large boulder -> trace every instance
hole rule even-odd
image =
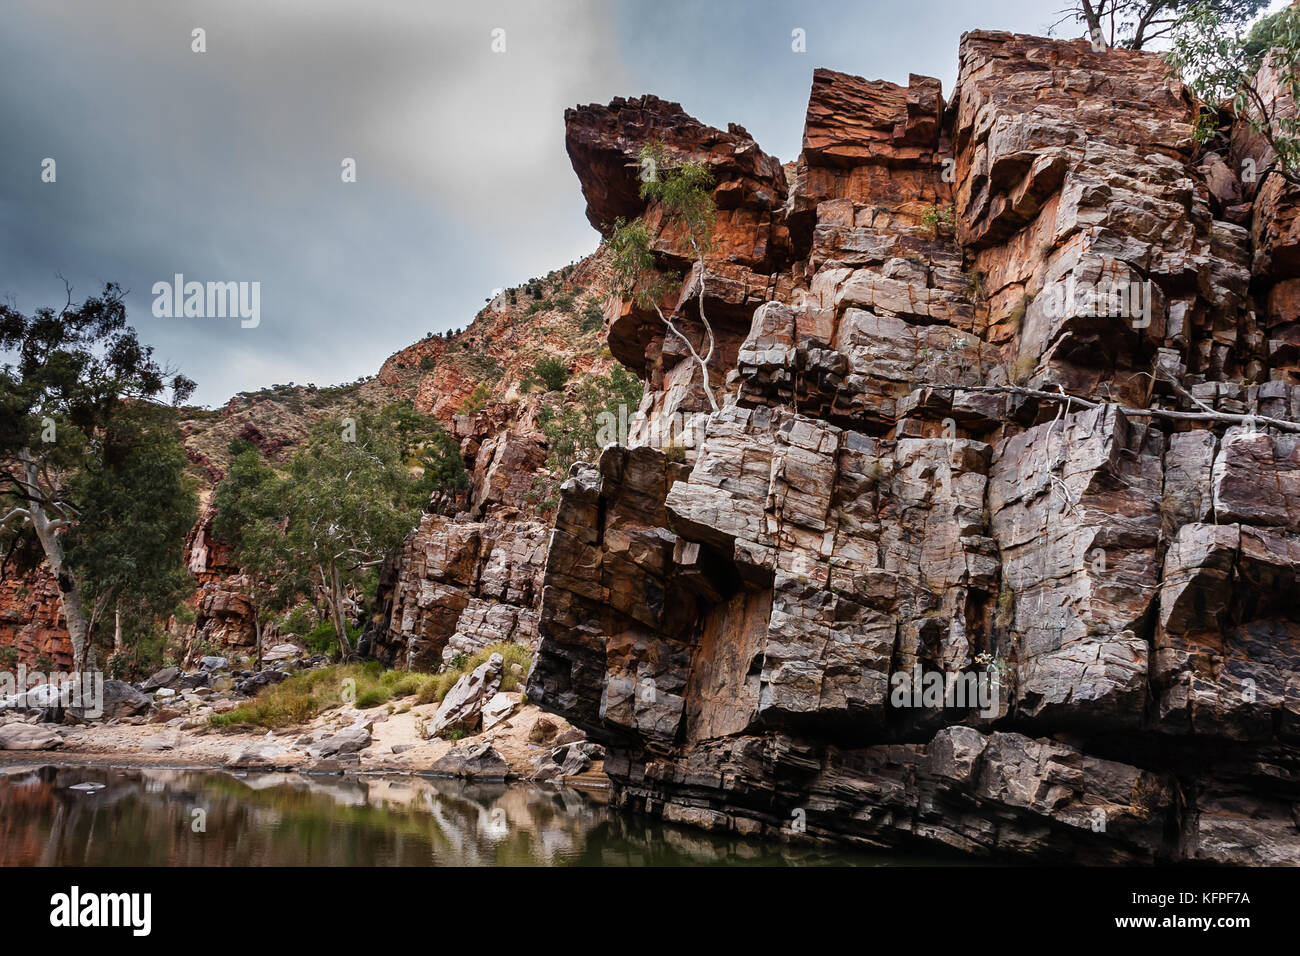
[[[235,688],[238,693],[248,696],[254,696],[263,688],[277,684],[286,679],[288,675],[281,671],[273,669],[266,669],[240,681]]]
[[[315,757],[329,757],[357,753],[369,745],[371,740],[371,732],[363,725],[357,724],[331,734],[313,745],[307,748],[308,755]]]
[[[479,742],[454,748],[434,763],[429,770],[434,773],[474,779],[505,780],[510,774],[510,768],[504,757],[487,742]]]
[[[103,688],[103,719],[110,719],[137,715],[148,709],[152,702],[150,698],[131,684],[118,680],[105,680]]]
[[[505,660],[500,653],[494,653],[489,659],[470,673],[463,676],[447,694],[428,726],[428,736],[436,736],[450,730],[459,730],[469,733],[477,731],[481,724],[481,713],[484,706],[498,691],[500,684]]]
[[[0,750],[21,751],[36,751],[54,749],[64,742],[61,735],[55,730],[47,726],[23,723],[11,723],[0,726]]]
[[[484,706],[482,710],[482,724],[484,731],[489,730],[506,719],[517,709],[519,701],[517,697],[497,692]]]
[[[168,666],[157,671],[141,685],[141,690],[146,693],[150,693],[162,688],[171,687],[181,676],[181,670],[174,666]]]

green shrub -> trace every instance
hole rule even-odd
[[[337,634],[332,621],[325,619],[304,635],[303,639],[309,651],[315,654],[324,655],[332,659],[337,659],[340,650]],[[360,628],[345,622],[345,630],[350,643],[355,646],[361,632]]]
[[[581,314],[580,329],[585,335],[602,328],[604,321],[604,311],[596,300],[589,300],[584,307]]]
[[[279,632],[284,635],[301,636],[306,635],[311,627],[310,621],[309,610],[305,605],[299,605],[290,612],[279,628]]]
[[[484,382],[479,382],[471,393],[462,404],[459,411],[463,414],[473,414],[484,409],[492,394],[491,386]]]
[[[547,391],[557,391],[563,388],[569,377],[569,371],[567,365],[560,359],[553,357],[541,359],[534,367],[534,374],[546,387]]]
[[[264,688],[256,697],[233,710],[212,716],[209,721],[213,728],[253,727],[278,728],[306,722],[328,709],[344,705],[345,682],[352,681],[355,689],[354,706],[360,709],[376,707],[398,698],[414,696],[418,704],[439,703],[460,678],[484,663],[496,652],[505,658],[500,690],[509,692],[520,689],[527,676],[531,656],[526,646],[498,643],[471,656],[460,655],[443,671],[433,674],[384,669],[378,661],[323,667],[290,677],[279,684]]]
[[[424,693],[425,686],[437,682],[437,675],[412,673],[398,670],[384,671],[378,661],[343,665],[333,665],[292,676],[279,684],[265,688],[253,699],[233,710],[210,717],[210,725],[216,728],[258,726],[272,729],[306,722],[328,709],[343,706],[346,681],[354,682],[355,695],[354,706],[363,709],[379,706],[395,698]]]
[[[367,709],[387,702],[391,695],[379,688],[374,688],[358,694],[355,705],[358,709]]]

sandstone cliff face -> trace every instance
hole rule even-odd
[[[0,669],[11,670],[19,661],[30,668],[47,667],[52,670],[65,671],[71,669],[72,653],[63,617],[57,583],[43,567],[35,573],[0,581],[0,648],[13,648],[8,653],[13,659],[0,662]]]
[[[639,213],[658,229],[659,212],[637,206],[632,158],[650,138],[714,168],[723,240],[709,265],[704,302],[727,343],[712,373],[727,402],[708,415],[691,368],[649,317],[627,308],[610,317],[611,350],[646,379],[639,448],[612,447],[566,482],[546,561],[530,698],[584,726],[605,744],[619,803],[666,817],[746,832],[805,833],[882,844],[932,843],[969,853],[1084,861],[1300,862],[1300,603],[1300,427],[1182,419],[1177,413],[1216,411],[1300,422],[1300,399],[1286,337],[1297,317],[1292,194],[1252,196],[1221,159],[1202,155],[1192,139],[1193,101],[1155,56],[994,32],[963,37],[958,87],[945,102],[936,80],[913,76],[906,87],[817,70],[800,155],[789,187],[742,129],[708,130],[653,97],[568,113],[569,147],[596,227]],[[994,706],[897,706],[892,677],[920,672],[996,675]],[[649,446],[647,420],[675,412],[694,416],[700,428],[682,463]],[[1062,288],[1140,288],[1129,309],[1059,308]],[[689,326],[700,284],[692,272],[672,306]],[[660,231],[661,267],[678,269],[671,234]],[[1061,391],[1089,401],[1051,401]]]
[[[533,609],[538,599],[549,528],[540,522],[458,521],[430,514],[406,541],[401,555],[380,587],[388,603],[376,617],[368,651],[387,665],[416,670],[436,670],[459,654],[469,657],[495,643],[515,643],[535,648],[537,640],[537,612]]]

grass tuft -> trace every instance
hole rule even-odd
[[[392,670],[384,671],[376,661],[323,667],[291,677],[278,684],[263,689],[255,698],[228,712],[210,716],[209,721],[213,728],[262,727],[273,729],[304,723],[327,710],[345,705],[345,698],[353,695],[357,709],[372,708],[396,699],[414,696],[418,704],[440,702],[460,678],[487,661],[493,653],[501,653],[505,660],[501,691],[519,690],[528,674],[531,653],[524,646],[498,643],[470,657],[458,654],[454,664],[435,674]]]

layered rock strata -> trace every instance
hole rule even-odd
[[[652,138],[715,170],[718,203],[727,240],[666,306],[688,327],[701,283],[727,343],[711,374],[724,406],[711,414],[698,402],[698,371],[666,343],[663,329],[628,307],[611,316],[611,347],[648,382],[639,424],[684,409],[700,421],[684,461],[655,447],[612,447],[566,481],[546,560],[530,698],[584,727],[607,747],[606,767],[622,805],[710,827],[894,845],[933,844],[983,856],[1090,862],[1300,863],[1300,602],[1300,399],[1285,342],[1291,320],[1290,194],[1252,196],[1221,157],[1207,157],[1191,136],[1196,104],[1157,56],[985,31],[962,38],[958,87],[945,101],[937,81],[913,75],[906,87],[816,70],[801,155],[784,191],[744,130],[708,131],[653,97],[568,113],[569,148],[597,228],[640,213],[657,232],[663,271],[681,266],[659,211],[634,201],[635,155]],[[992,689],[990,701],[897,693],[925,673]],[[728,276],[768,273],[732,296]]]

